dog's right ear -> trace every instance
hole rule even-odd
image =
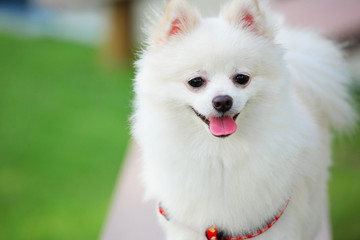
[[[246,30],[270,39],[274,39],[275,26],[277,25],[277,21],[274,19],[270,19],[267,13],[270,9],[266,0],[232,0],[226,8],[222,11],[222,17],[234,26],[238,28]]]
[[[165,14],[159,25],[157,33],[153,37],[153,43],[157,45],[157,46],[161,45],[165,43],[173,38],[181,37],[182,35],[186,34],[192,30],[200,21],[200,15],[197,10],[191,7],[187,1],[183,0],[172,0],[168,3]]]

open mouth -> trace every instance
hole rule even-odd
[[[240,113],[238,113],[234,115],[224,115],[220,117],[211,117],[207,118],[207,117],[199,113],[193,108],[192,108],[196,115],[205,123],[209,126],[210,131],[214,136],[219,137],[226,137],[231,135],[236,132],[237,128],[237,126],[235,122]]]

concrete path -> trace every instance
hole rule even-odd
[[[108,218],[104,226],[104,230],[100,239],[105,240],[163,240],[164,238],[156,217],[156,212],[157,202],[145,202],[143,199],[143,195],[144,189],[139,177],[141,156],[137,146],[135,143],[131,143],[130,147],[128,151],[122,171],[119,176]]]
[[[274,6],[275,10],[282,13],[286,16],[286,22],[290,25],[297,27],[309,27],[318,30],[327,36],[340,40],[348,40],[349,38],[358,37],[360,33],[360,1],[356,0],[278,0]]]
[[[125,163],[123,170],[120,174],[117,186],[115,190],[112,205],[100,239],[105,240],[164,240],[164,236],[157,222],[156,215],[156,202],[143,202],[143,187],[139,179],[140,160],[141,156],[135,144],[131,144]],[[283,1],[276,2],[275,8],[286,15],[290,24],[303,27],[310,27],[318,29],[328,36],[341,40],[346,40],[351,38],[360,34],[360,1],[356,0],[309,0]],[[331,240],[329,224],[325,218],[322,230],[317,240]]]

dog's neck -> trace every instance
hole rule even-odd
[[[279,219],[282,215],[286,209],[290,201],[290,198],[277,213],[276,215],[267,221],[263,224],[256,227],[255,226],[253,231],[241,233],[234,236],[226,233],[226,231],[219,229],[215,226],[211,226],[206,230],[205,235],[206,236],[208,240],[240,240],[253,238],[262,234],[271,228]],[[168,212],[160,203],[159,206],[159,213],[168,221],[175,221],[170,216]],[[177,223],[175,218],[176,225],[177,224],[186,225],[186,224],[178,222]]]

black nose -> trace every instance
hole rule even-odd
[[[225,113],[226,112],[231,109],[232,105],[233,105],[233,101],[232,97],[231,97],[227,95],[222,95],[215,97],[212,101],[213,107],[219,112]]]

